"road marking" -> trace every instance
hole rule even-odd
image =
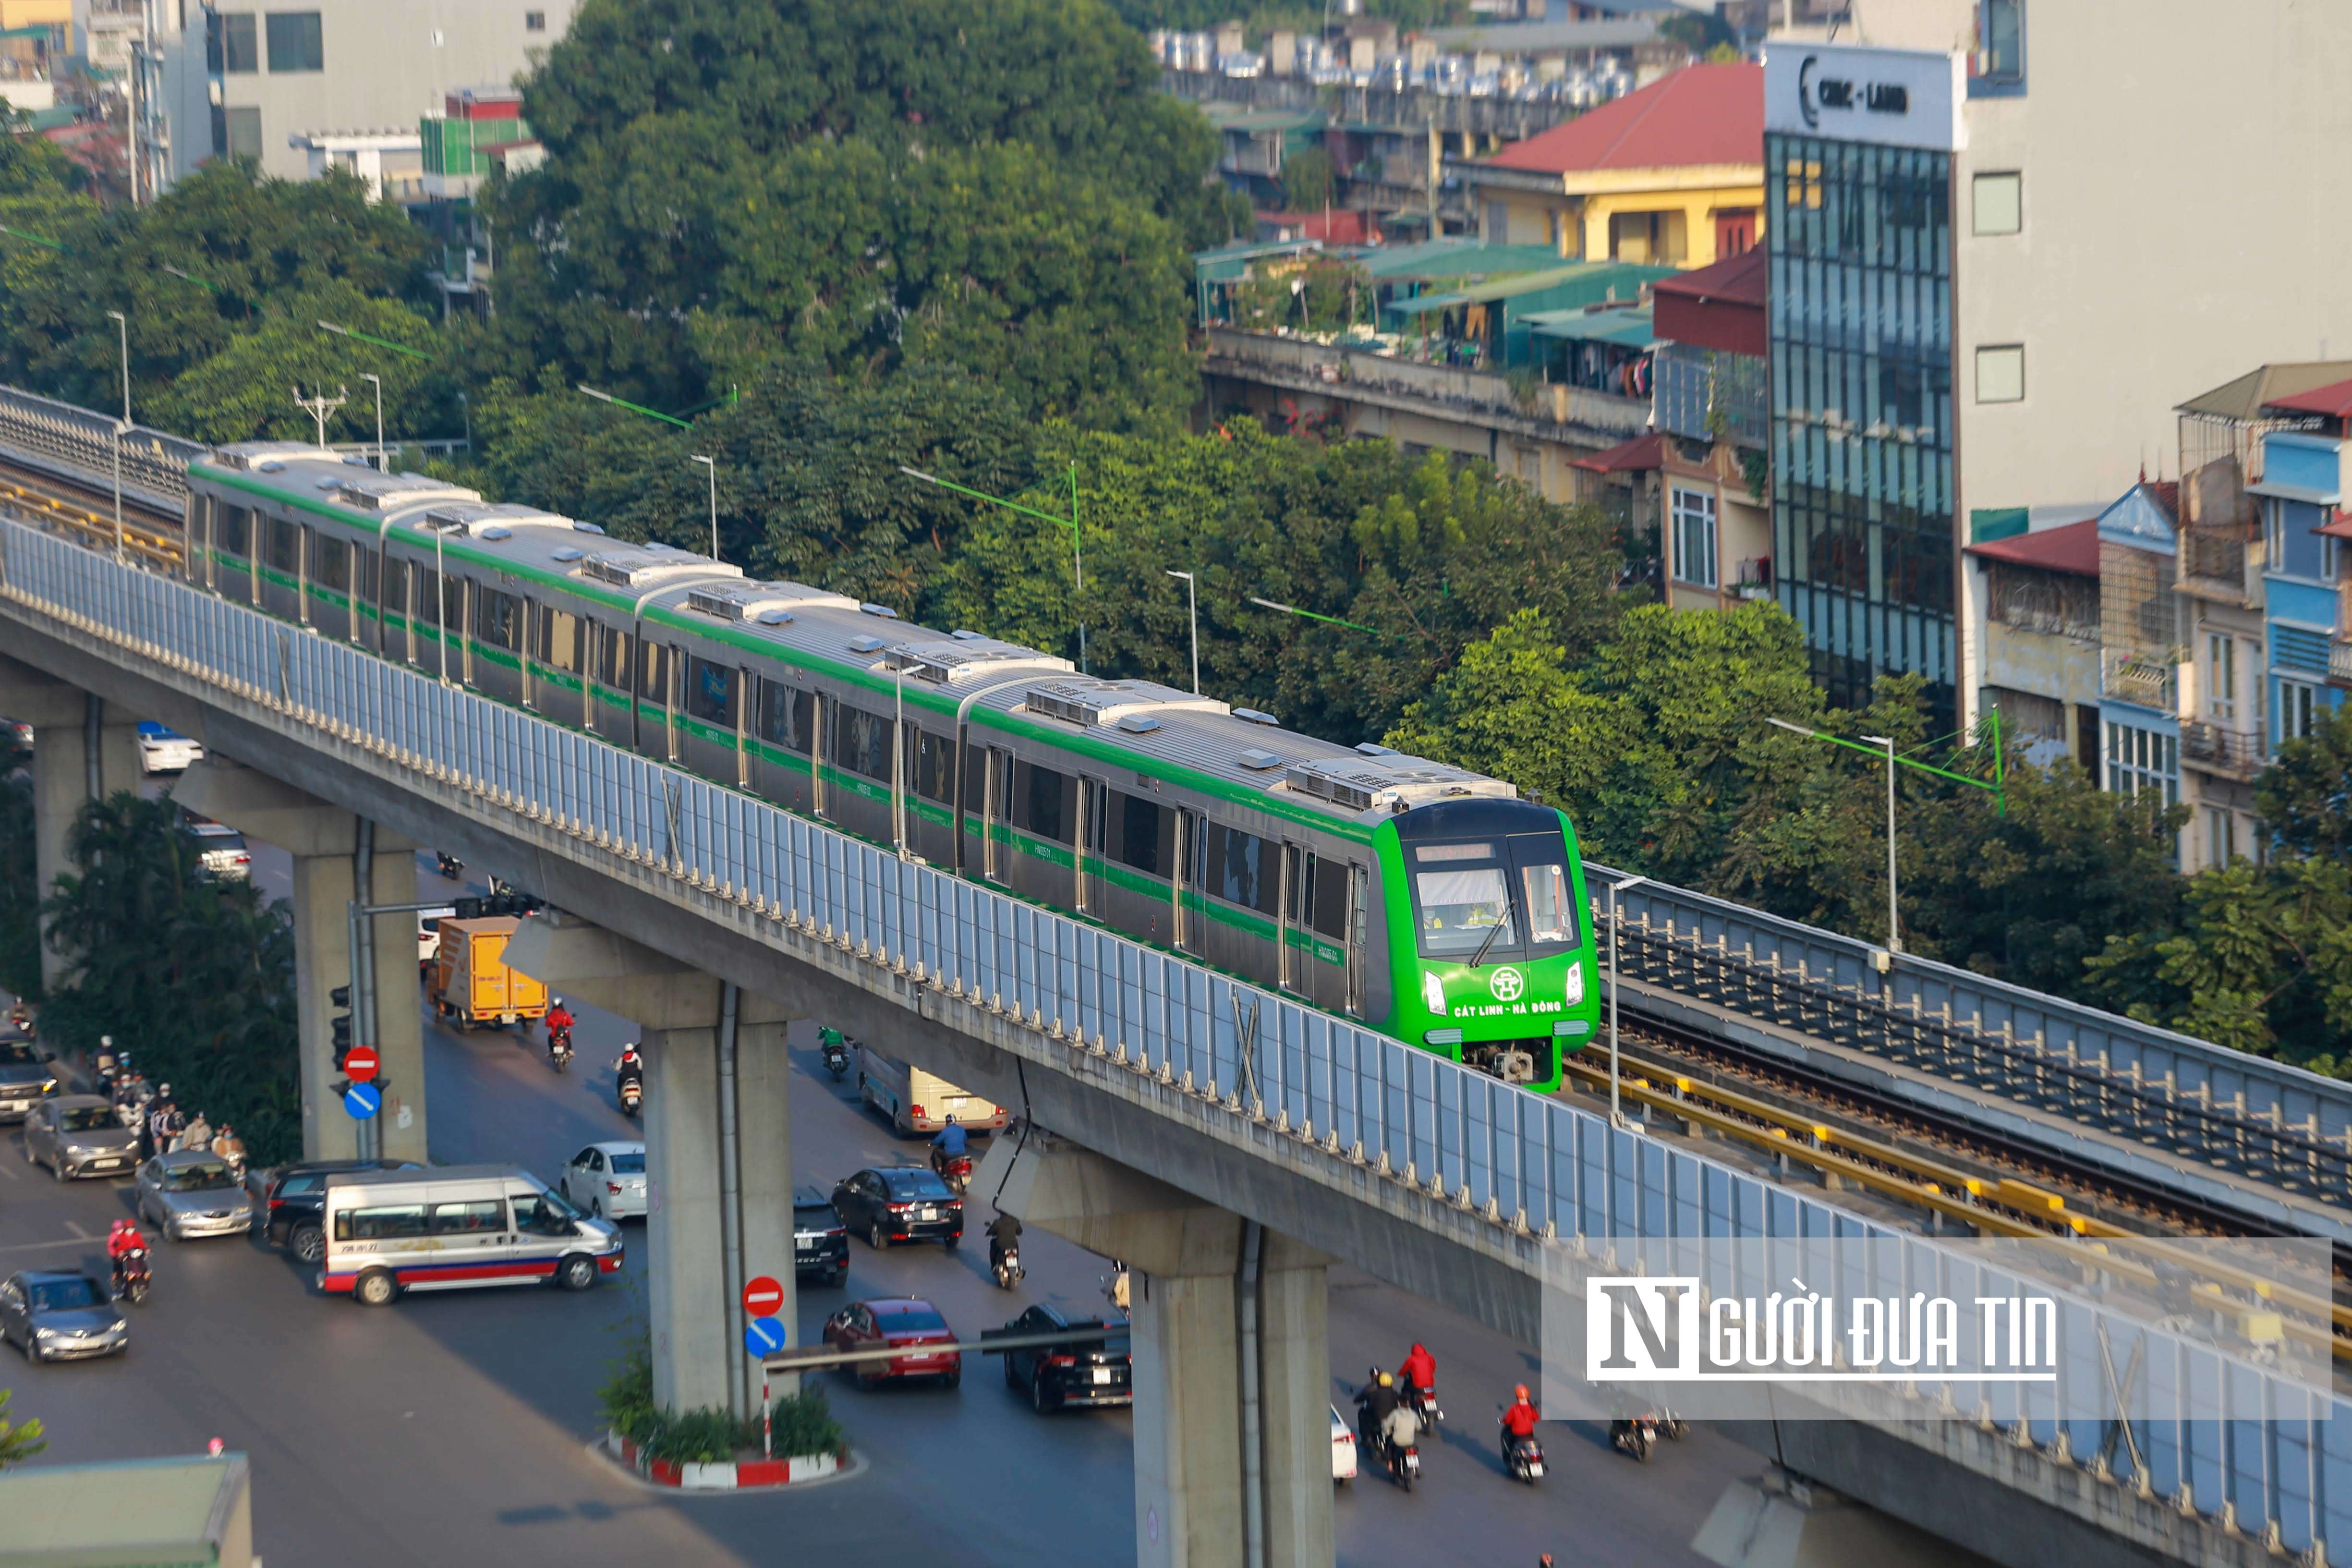
[[[79,1241],[88,1242],[99,1239],[80,1226],[78,1222],[68,1220],[67,1227]]]
[[[0,1254],[71,1247],[88,1247],[95,1238],[84,1237],[79,1238],[14,1244],[0,1247]]]

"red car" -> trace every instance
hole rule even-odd
[[[835,1313],[824,1324],[825,1342],[840,1351],[863,1351],[906,1348],[908,1353],[848,1364],[861,1387],[872,1388],[887,1380],[937,1377],[950,1389],[961,1384],[961,1352],[951,1351],[924,1350],[920,1347],[955,1344],[956,1337],[936,1308],[927,1301],[911,1298],[884,1298],[855,1302]]]

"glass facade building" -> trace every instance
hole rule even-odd
[[[1803,628],[1817,682],[1841,705],[1866,701],[1875,676],[1910,671],[1924,675],[1937,732],[1957,727],[1955,461],[1952,155],[1948,153],[1768,131],[1765,141],[1768,216],[1774,570],[1779,600]]]

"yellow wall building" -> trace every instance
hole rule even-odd
[[[1482,236],[1490,243],[1548,245],[1566,258],[1702,267],[1755,247],[1762,235],[1762,68],[1744,63],[1690,66],[1618,100],[1460,168],[1472,189]]]

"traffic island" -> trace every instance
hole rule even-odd
[[[845,1472],[852,1467],[846,1456],[839,1453],[771,1458],[741,1458],[719,1462],[677,1461],[654,1457],[635,1441],[608,1428],[604,1447],[606,1454],[652,1485],[698,1491],[770,1489],[825,1479]]]

